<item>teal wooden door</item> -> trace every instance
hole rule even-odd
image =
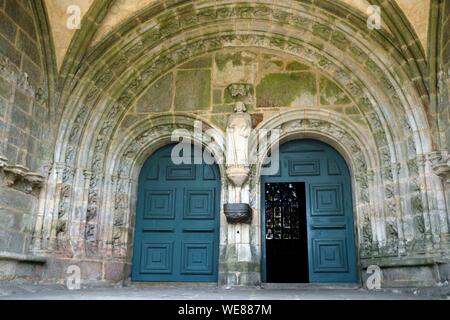
[[[356,283],[358,279],[356,268],[356,255],[352,195],[350,176],[348,166],[340,154],[329,145],[315,140],[295,140],[282,145],[280,149],[280,170],[276,176],[262,176],[262,204],[266,203],[264,199],[267,187],[274,183],[304,183],[305,187],[308,258],[309,283],[337,283],[341,282]],[[265,240],[263,242],[263,281],[267,280],[267,271],[266,250]],[[263,235],[266,235],[266,227],[263,222]],[[263,207],[264,215],[265,220],[265,207]]]
[[[171,159],[172,144],[155,152],[144,164],[139,179],[132,276],[132,281],[191,282],[214,282],[218,280],[219,217],[220,193],[220,177],[217,165],[195,164],[188,164],[175,165]]]

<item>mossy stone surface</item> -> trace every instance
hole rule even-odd
[[[188,62],[179,67],[181,68],[179,69],[196,69],[211,68],[212,64],[212,56],[210,55],[206,55]]]
[[[286,67],[286,70],[289,71],[300,71],[309,70],[309,68],[308,66],[296,61],[292,61],[294,62],[289,62]]]
[[[211,115],[210,120],[211,122],[221,129],[225,131],[227,126],[228,118],[229,117],[225,114],[222,114],[218,115]]]
[[[347,104],[351,102],[350,98],[348,97],[346,93],[333,82],[326,78],[321,76],[320,81],[320,103],[323,105],[338,105]]]
[[[223,104],[219,105],[215,105],[213,108],[213,112],[218,113],[230,113],[234,112],[235,104]]]
[[[222,89],[214,89],[213,92],[213,104],[222,104],[223,100],[222,102]]]
[[[138,113],[153,112],[159,112],[166,111],[170,110],[172,102],[172,93],[173,91],[172,86],[173,76],[171,72],[159,80],[152,85],[139,99],[136,105],[136,110]]]
[[[273,107],[279,107],[310,106],[314,104],[317,90],[316,85],[315,75],[308,72],[299,72],[297,73],[276,73],[270,74],[263,78],[257,87],[256,91],[257,101],[257,106],[266,108]]]
[[[179,70],[177,73],[175,103],[175,109],[184,111],[203,110],[209,109],[211,102],[211,74],[210,70]]]
[[[238,52],[234,53],[219,53],[216,55],[216,59],[215,59],[217,67],[219,71],[223,71],[227,65],[231,62],[232,66],[242,66],[242,65],[250,63],[254,61],[253,54],[246,54],[246,52]]]
[[[225,52],[217,53],[215,59],[215,70],[214,84],[215,86],[226,87],[233,83],[248,83],[253,84],[258,70],[257,54],[247,51],[240,51],[238,52]]]

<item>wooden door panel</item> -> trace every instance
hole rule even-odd
[[[171,161],[170,154],[173,146],[169,146],[159,150],[146,161],[140,174],[133,261],[132,279],[136,281],[169,281],[174,282],[193,281],[197,282],[208,281],[217,281],[218,273],[219,214],[220,192],[220,176],[217,166],[190,164],[175,165]]]

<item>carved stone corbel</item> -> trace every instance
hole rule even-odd
[[[29,169],[23,166],[19,165],[8,165],[3,168],[5,175],[5,179],[6,185],[10,187],[14,185],[26,175],[29,171]]]
[[[37,196],[39,192],[43,185],[45,178],[41,175],[37,173],[30,172],[28,168],[20,165],[7,165],[5,158],[0,158],[0,167],[3,168],[4,174],[4,179],[6,186],[16,188],[27,193],[32,194]]]
[[[8,159],[4,157],[0,156],[0,169],[1,169],[7,166],[8,162]]]
[[[431,164],[431,167],[435,174],[442,178],[447,184],[450,184],[450,156],[445,152],[446,153],[439,151],[435,151],[428,154],[428,158]]]
[[[45,180],[45,178],[41,175],[36,173],[30,172],[31,173],[27,173],[24,177],[24,180],[29,183],[27,183],[27,191],[30,193],[36,194],[37,195],[42,187]]]

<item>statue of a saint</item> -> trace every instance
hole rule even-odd
[[[250,115],[246,111],[246,105],[240,101],[235,104],[235,113],[231,115],[228,120],[226,136],[227,165],[236,166],[249,166],[249,148],[248,143],[252,128],[252,120]]]

